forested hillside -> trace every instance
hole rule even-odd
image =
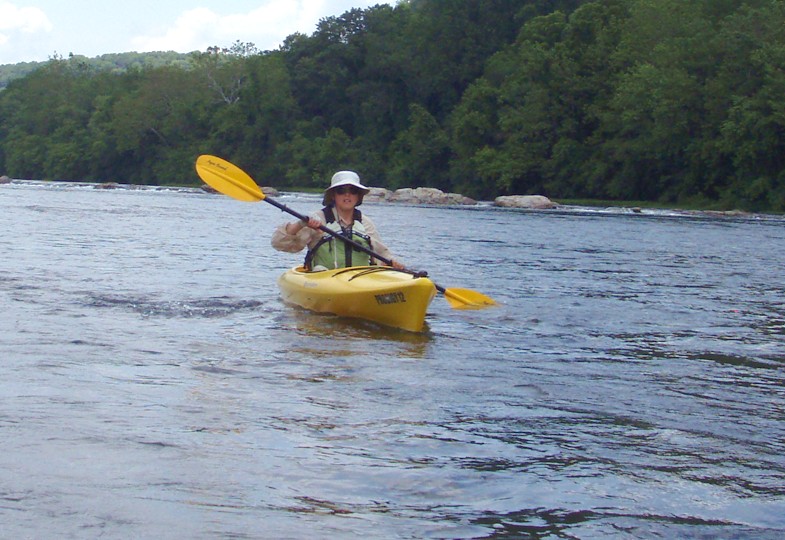
[[[67,59],[72,63],[79,63],[94,70],[111,71],[118,73],[122,73],[130,69],[158,67],[171,65],[175,65],[185,68],[189,67],[189,55],[170,51],[165,52],[148,52],[144,53],[132,52],[104,54],[94,58],[70,54]],[[44,62],[23,62],[16,64],[6,64],[0,65],[0,89],[5,88],[13,80],[23,77],[43,66]],[[63,58],[55,54],[51,60],[63,60]]]
[[[779,0],[410,0],[346,13],[322,20],[312,34],[292,34],[279,50],[260,52],[252,44],[240,43],[191,55],[188,63],[141,67],[127,70],[103,69],[75,58],[52,60],[25,76],[12,80],[0,94],[0,172],[13,177],[157,184],[198,182],[192,166],[199,153],[214,153],[239,164],[263,184],[281,186],[322,186],[336,168],[354,168],[373,186],[431,186],[485,199],[504,194],[540,193],[553,198],[593,198],[699,204],[708,207],[785,211],[785,4]]]

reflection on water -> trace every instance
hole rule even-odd
[[[444,286],[476,289],[501,302],[497,308],[477,311],[454,310],[441,295],[433,300],[422,335],[305,311],[282,303],[274,283],[281,271],[301,260],[268,248],[271,230],[286,218],[268,207],[194,193],[60,189],[12,185],[0,189],[0,216],[6,232],[0,240],[0,356],[0,437],[0,517],[8,537],[355,538],[642,538],[780,538],[785,530],[784,324],[781,247],[785,232],[779,219],[711,219],[664,215],[598,215],[578,210],[548,212],[368,205],[392,250]],[[318,198],[286,196],[285,203],[304,213],[318,207]]]
[[[395,357],[423,358],[427,356],[428,346],[434,339],[427,321],[423,333],[416,333],[388,327],[357,319],[351,319],[325,314],[312,313],[295,306],[286,306],[292,311],[288,315],[287,330],[296,334],[302,345],[296,345],[293,350],[304,354],[349,356],[353,354],[362,355],[368,354],[368,348],[374,348],[375,343],[382,349],[392,349],[396,351]],[[355,349],[346,347],[346,341],[361,344],[361,348]]]

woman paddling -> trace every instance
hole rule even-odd
[[[372,220],[357,209],[362,203],[364,197],[370,190],[361,184],[359,176],[354,171],[339,171],[332,176],[330,187],[325,190],[323,201],[324,208],[311,215],[308,222],[300,221],[290,222],[279,226],[274,232],[270,243],[276,250],[294,253],[308,247],[304,265],[307,269],[316,271],[353,266],[364,266],[381,263],[375,258],[344,241],[327,234],[318,229],[323,225],[341,235],[365,247],[392,262],[393,267],[403,269],[403,265],[396,261],[389,250],[382,241]]]

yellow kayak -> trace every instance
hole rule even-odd
[[[316,312],[363,319],[414,332],[423,331],[426,310],[437,292],[434,283],[426,277],[420,277],[385,266],[361,266],[313,272],[307,271],[302,267],[290,269],[279,277],[278,282],[283,300]]]

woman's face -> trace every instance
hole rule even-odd
[[[340,210],[352,210],[357,204],[359,200],[359,189],[353,186],[339,186],[333,190],[334,192],[334,199],[336,207]]]

